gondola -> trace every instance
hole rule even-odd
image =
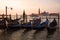
[[[8,26],[9,28],[13,28],[14,29],[14,28],[20,28],[20,29],[33,29],[34,30],[42,29],[45,28],[46,26],[48,26],[48,20],[46,20],[45,22],[42,23],[40,23],[41,21],[39,21],[37,19],[36,20],[34,20],[34,22],[32,23],[31,22],[25,23],[21,25],[21,24],[19,24],[19,22],[16,21],[13,21],[9,23]],[[36,22],[34,23],[34,22]]]
[[[18,21],[12,20],[8,23],[8,28],[14,28],[12,29],[16,28],[20,28],[21,25],[20,25]]]
[[[56,30],[57,26],[57,22],[55,18],[54,19],[51,23],[50,22],[48,29],[47,27],[48,34],[53,34]]]
[[[24,29],[31,29],[32,25],[29,21],[28,23],[26,23],[22,24],[21,28]]]
[[[33,25],[35,25],[35,26],[41,22],[41,21],[40,17],[38,20],[38,18],[34,20],[33,19],[31,24],[31,22],[29,22],[22,24],[22,28],[27,29],[32,29]]]
[[[14,28],[12,29],[16,28],[20,28],[21,24],[20,25],[18,21],[22,18],[18,18],[20,19],[13,19],[15,20],[11,19],[12,20],[7,20],[8,24],[7,25],[8,28]]]
[[[6,27],[5,21],[4,20],[0,20],[0,29],[5,29]]]
[[[33,30],[41,30],[47,27],[49,22],[47,18],[46,21],[37,25],[38,26],[33,27]]]
[[[44,21],[46,22],[40,23],[36,23],[36,26],[34,23],[34,25],[30,23],[26,24],[23,25],[23,28],[27,29],[31,29],[36,30],[46,28],[44,27],[48,26],[48,20]],[[39,21],[38,20],[38,22],[39,22]]]

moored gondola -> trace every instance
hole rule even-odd
[[[5,20],[0,20],[0,29],[5,29],[6,27],[6,25],[5,22],[6,24]]]
[[[33,27],[37,26],[39,23],[40,25],[41,19],[39,18],[40,19],[36,18],[38,19],[32,20],[32,24],[31,21],[27,23],[24,23],[22,26],[22,28],[27,29],[33,29]],[[34,26],[34,25],[35,25],[36,26]]]
[[[32,24],[30,23],[24,24],[22,28],[29,29],[38,30],[46,28],[47,25],[48,27],[48,21],[49,23],[48,18],[46,21],[42,23],[37,23],[40,21],[36,22],[35,23],[37,24]]]
[[[49,22],[47,18],[46,21],[37,25],[38,26],[33,27],[33,30],[41,30],[47,27]]]
[[[49,35],[53,34],[56,30],[57,26],[57,22],[55,18],[54,19],[51,23],[50,23],[48,28],[47,29],[48,35]]]
[[[35,20],[31,23],[32,22],[28,22],[23,24],[19,24],[19,22],[17,21],[12,20],[9,24],[8,22],[8,28],[9,28],[12,29],[10,28],[16,29],[14,28],[25,29],[29,29],[38,30],[46,28],[47,25],[48,27],[48,22],[49,22],[47,18],[46,21],[41,23],[41,19],[37,19]],[[38,22],[38,20],[39,20],[39,21]]]
[[[18,21],[12,20],[8,23],[8,28],[14,28],[12,29],[16,28],[20,28],[21,26]]]

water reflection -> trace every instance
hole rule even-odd
[[[28,30],[24,29],[16,30],[14,28],[14,31],[10,30],[9,29],[7,33],[6,29],[4,32],[4,30],[0,30],[0,40],[51,40],[55,39],[56,40],[57,36],[57,32],[56,30],[53,34],[49,35],[48,34],[46,29],[42,30],[43,31],[37,30]],[[50,37],[47,37],[48,36]]]

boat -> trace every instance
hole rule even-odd
[[[21,25],[20,25],[18,21],[22,18],[18,18],[20,19],[16,19],[6,20],[7,24],[6,22],[7,26],[7,28],[14,28],[12,29],[16,28],[20,28]]]
[[[32,29],[32,26],[35,25],[35,26],[41,22],[40,18],[38,19],[32,20],[33,22],[31,24],[31,21],[26,23],[22,24],[22,28],[28,29]]]
[[[0,20],[0,29],[5,29],[6,27],[5,21],[4,20]]]
[[[47,18],[46,21],[37,25],[38,26],[33,27],[33,30],[39,30],[43,29],[47,27],[49,22]]]
[[[21,25],[20,25],[18,21],[14,20],[11,20],[8,24],[8,28],[20,28]]]
[[[47,29],[47,30],[49,34],[53,34],[56,30],[57,26],[57,22],[55,18],[54,19],[51,23],[50,23],[48,28]]]
[[[48,21],[49,23],[48,18],[45,22],[41,23],[41,21],[37,21],[41,19],[37,19],[32,22],[34,23],[29,22],[25,23],[21,25],[21,24],[18,23],[20,22],[12,20],[8,25],[9,28],[15,28],[26,29],[31,29],[36,30],[46,28],[44,27],[48,26]]]
[[[41,23],[39,21],[34,23],[36,23],[36,25],[34,24],[28,23],[23,25],[23,28],[27,29],[31,29],[36,30],[44,28],[47,26],[48,26],[48,22],[50,21],[46,20],[45,22]],[[38,24],[38,22],[39,22],[39,23]]]
[[[25,29],[31,29],[32,25],[29,21],[28,23],[26,23],[22,24],[22,27],[20,28]]]

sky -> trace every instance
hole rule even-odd
[[[7,5],[8,9],[8,14],[17,14],[15,13],[20,14],[24,13],[23,12],[24,9],[27,15],[29,14],[36,13],[37,15],[39,7],[42,13],[43,11],[52,12],[60,12],[60,0],[0,0],[0,14],[4,14],[3,13],[5,14],[5,8]],[[14,8],[12,10],[9,8]]]

